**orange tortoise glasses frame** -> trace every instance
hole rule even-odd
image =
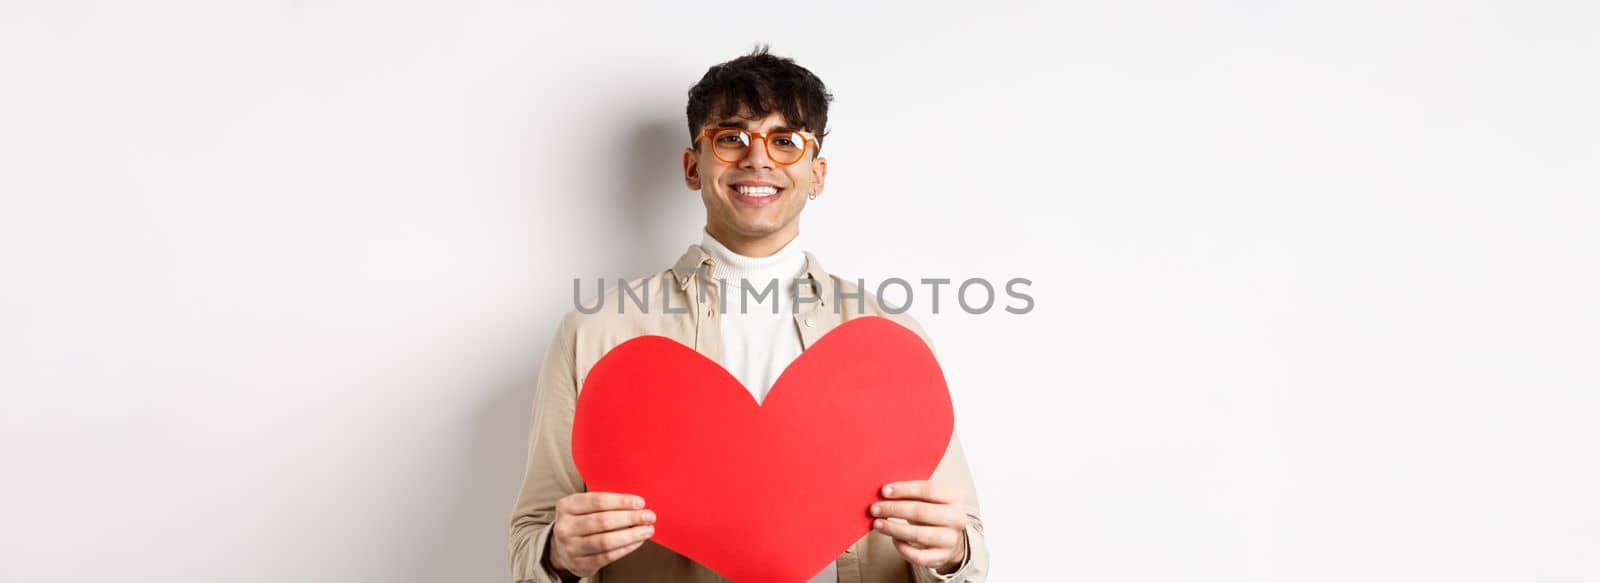
[[[764,133],[729,127],[704,128],[700,137],[707,141],[714,156],[724,163],[733,164],[738,162],[746,156],[755,139],[760,139],[763,143],[768,157],[778,164],[788,166],[803,159],[805,154],[813,148],[819,146],[814,135],[803,130],[776,130]]]

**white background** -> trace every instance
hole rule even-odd
[[[1037,309],[1025,316],[916,308],[946,367],[987,524],[995,581],[1218,582],[1600,581],[1600,117],[1600,12],[1589,2],[1125,2],[1031,8],[988,2],[955,8],[862,3],[671,3],[634,7],[508,2],[0,2],[0,581],[502,581],[510,505],[520,482],[533,377],[576,278],[634,276],[664,267],[697,238],[703,209],[679,179],[685,90],[708,68],[764,41],[818,73],[834,92],[828,190],[803,216],[804,237],[829,269],[850,277],[1031,277]]]

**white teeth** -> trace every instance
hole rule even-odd
[[[736,190],[741,194],[749,196],[770,196],[776,194],[778,188],[770,186],[735,186]]]

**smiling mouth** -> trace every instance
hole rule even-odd
[[[730,186],[729,188],[733,201],[749,206],[762,206],[777,201],[785,189],[772,186]]]

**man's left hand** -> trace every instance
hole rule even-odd
[[[915,565],[932,567],[942,574],[952,572],[960,565],[966,554],[966,534],[967,517],[961,489],[949,485],[930,481],[907,481],[891,483],[883,487],[881,493],[888,500],[875,502],[868,511],[874,518],[873,529],[894,539],[895,548],[904,559]]]

